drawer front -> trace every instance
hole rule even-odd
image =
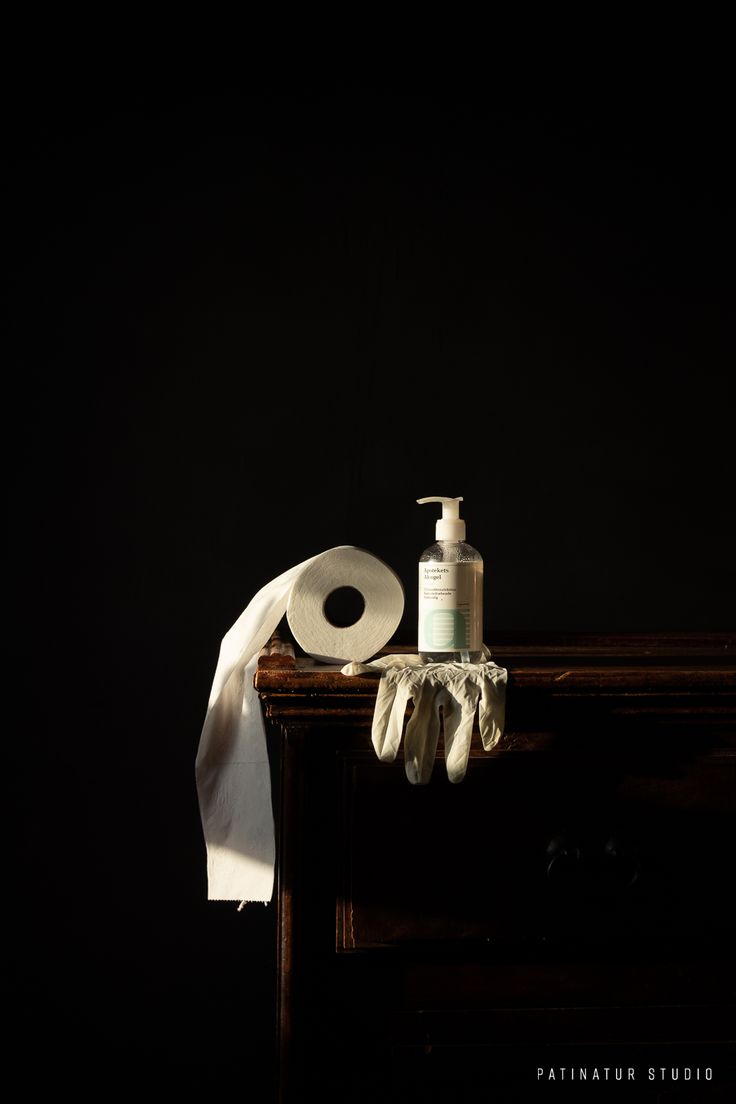
[[[666,722],[653,737],[649,718],[645,743],[642,729],[628,719],[610,724],[603,745],[578,733],[564,741],[542,740],[542,750],[473,756],[464,783],[452,786],[439,759],[428,787],[409,786],[401,763],[381,764],[366,750],[337,751],[342,847],[338,863],[336,947],[339,951],[433,943],[478,943],[505,946],[565,944],[600,946],[632,942],[661,948],[732,938],[731,884],[733,864],[736,767],[730,727],[688,728]],[[510,747],[520,742],[509,734]]]

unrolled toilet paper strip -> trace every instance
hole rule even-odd
[[[364,550],[350,546],[338,546],[296,565],[260,589],[222,640],[196,762],[196,781],[204,835],[207,847],[208,899],[269,902],[273,894],[275,846],[270,773],[261,706],[253,682],[259,654],[286,612],[293,635],[306,653],[334,663],[360,662],[379,652],[396,630],[403,614],[404,596],[400,580],[384,562]],[[336,588],[350,585],[361,593],[366,606],[357,624],[343,629],[329,624],[324,613],[324,601]]]

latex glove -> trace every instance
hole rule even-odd
[[[446,768],[449,780],[454,783],[462,781],[467,769],[474,721],[477,711],[482,742],[486,752],[496,746],[503,733],[507,671],[490,660],[490,652],[484,647],[486,661],[478,664],[452,663],[422,664],[416,654],[385,656],[367,664],[350,663],[341,669],[345,675],[354,675],[379,670],[381,674],[372,727],[372,743],[380,760],[394,761],[401,743],[405,713],[409,700],[413,700],[414,710],[406,728],[404,751],[405,770],[409,781],[415,784],[426,784],[431,777],[440,733],[440,707],[443,713]]]

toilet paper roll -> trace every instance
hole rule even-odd
[[[351,660],[361,661],[375,654],[389,641],[399,625],[404,610],[404,592],[400,580],[390,567],[369,552],[355,547],[344,547],[331,550],[315,558],[299,575],[292,586],[287,607],[287,621],[296,641],[307,654],[322,662],[343,664]],[[352,626],[340,627],[331,624],[325,612],[325,603],[338,588],[351,587],[358,591],[364,602],[364,612]]]
[[[273,890],[275,850],[270,771],[261,706],[253,684],[258,655],[288,609],[289,624],[298,642],[309,655],[338,662],[361,661],[384,647],[397,627],[403,612],[403,588],[394,572],[376,556],[352,546],[339,546],[294,566],[260,589],[222,640],[196,760],[196,781],[204,835],[207,847],[208,891],[209,900],[270,901]],[[357,623],[345,629],[331,625],[323,609],[328,596],[341,586],[353,586],[364,596],[365,610]]]

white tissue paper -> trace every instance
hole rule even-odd
[[[378,652],[397,630],[403,612],[404,596],[400,580],[384,562],[359,547],[338,546],[296,565],[259,590],[222,641],[196,761],[196,781],[207,852],[208,899],[269,902],[273,895],[275,846],[270,773],[262,710],[253,682],[259,654],[286,613],[294,637],[306,653],[327,663],[361,662]],[[324,613],[324,601],[335,589],[348,585],[361,592],[366,606],[359,621],[343,629],[330,624]]]

